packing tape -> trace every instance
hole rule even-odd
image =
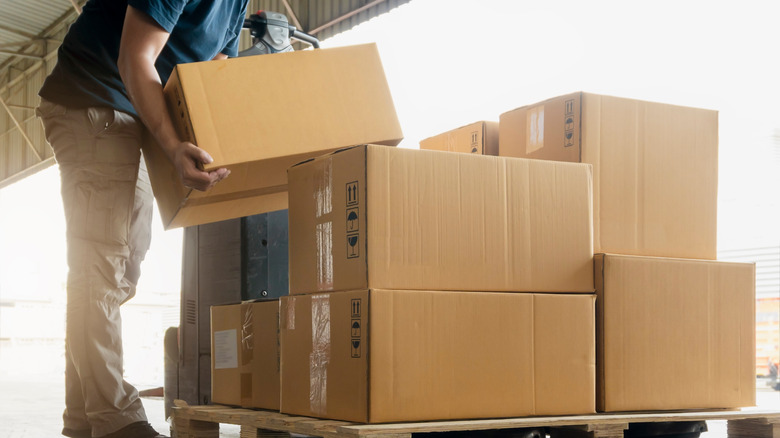
[[[310,355],[310,411],[316,415],[325,415],[327,411],[327,374],[330,357],[330,310],[329,295],[325,294],[312,295],[312,351]]]
[[[318,176],[314,180],[315,187],[314,191],[316,214],[315,218],[319,218],[332,212],[332,161],[329,159],[324,161]]]
[[[290,296],[285,299],[286,311],[286,330],[295,330],[295,316],[296,296]]]
[[[252,360],[254,340],[253,317],[253,306],[248,304],[241,305],[243,316],[241,335],[242,361],[243,365],[249,364]]]
[[[317,287],[319,291],[332,290],[333,286],[333,230],[332,221],[316,224],[316,252],[317,274]]]
[[[544,105],[528,108],[526,116],[526,154],[529,154],[538,150],[544,147]]]

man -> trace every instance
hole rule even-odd
[[[57,64],[40,90],[41,102],[38,112],[60,168],[62,197],[66,219],[68,264],[66,342],[66,402],[63,435],[71,437],[142,438],[160,436],[149,424],[136,389],[124,380],[119,306],[134,295],[141,263],[149,247],[152,212],[152,194],[139,147],[146,141],[153,141],[162,148],[179,173],[185,186],[207,191],[230,173],[225,169],[203,172],[200,164],[213,161],[206,152],[179,138],[166,111],[162,90],[175,64],[236,56],[240,31],[248,0],[89,0],[59,48]]]

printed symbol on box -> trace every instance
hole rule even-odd
[[[572,98],[571,100],[567,100],[565,103],[565,115],[573,115],[574,113],[574,101]]]
[[[351,302],[351,315],[353,318],[362,316],[361,315],[361,300],[359,299],[352,299]]]
[[[573,146],[574,122],[573,116],[567,116],[565,120],[565,137],[564,146],[569,147]]]
[[[351,234],[347,236],[347,258],[355,258],[359,257],[358,234]]]
[[[358,191],[358,181],[354,181],[346,184],[346,201],[347,199],[346,205],[349,206],[353,205],[357,205],[359,200]]]
[[[354,338],[360,338],[361,336],[361,329],[360,320],[358,319],[354,319],[352,320],[351,329],[351,336]]]
[[[574,120],[572,116],[567,116],[565,120],[565,130],[568,134],[568,132],[573,132],[574,128]]]
[[[358,231],[358,218],[359,218],[358,214],[359,212],[357,207],[353,208],[347,209],[347,216],[346,229],[348,233],[351,232]]]
[[[353,358],[357,358],[361,357],[361,344],[360,339],[352,339],[351,342],[351,357]]]
[[[475,131],[471,133],[471,153],[477,153],[478,151],[477,144],[478,146],[478,133],[479,132]]]

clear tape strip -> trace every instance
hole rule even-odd
[[[330,310],[329,295],[325,294],[312,296],[312,351],[310,355],[310,411],[316,415],[325,415],[327,411],[327,384],[328,366],[330,358]]]
[[[241,337],[242,355],[242,363],[246,365],[250,363],[252,359],[252,353],[254,344],[253,313],[253,306],[248,304],[243,304],[242,308],[244,315],[242,323]]]
[[[317,286],[319,291],[332,290],[333,286],[333,273],[334,269],[333,260],[333,226],[331,221],[316,225],[316,241],[317,263]]]

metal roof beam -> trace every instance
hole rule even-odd
[[[0,24],[0,30],[16,34],[17,35],[25,37],[32,40],[38,38],[38,36],[33,34],[32,34]]]
[[[306,30],[302,28],[301,24],[297,17],[297,16],[294,11],[290,5],[288,0],[282,0],[282,2],[288,14],[292,20],[296,28],[300,30],[305,32]]]
[[[82,12],[82,9],[80,5],[78,4],[76,0],[70,0],[71,3],[75,11],[79,14],[83,13]]]
[[[6,103],[4,99],[0,96],[0,104],[4,107],[13,123],[14,123],[24,139],[26,143],[33,152],[40,162],[44,160],[41,155],[34,146],[32,142],[19,122],[13,114],[11,110]]]
[[[40,60],[43,59],[44,55],[31,54],[27,53],[10,51],[4,50],[0,50],[0,54],[13,56],[25,58],[36,59]]]
[[[0,44],[0,49],[4,49],[9,48],[22,46],[35,43],[40,44],[44,44],[42,43],[46,40],[42,39],[38,38],[38,39],[29,40],[13,42],[5,43]]]
[[[309,34],[314,35],[345,20],[366,10],[370,8],[386,1],[387,0],[375,0],[367,4],[350,12],[339,17],[315,29],[308,32]]]

